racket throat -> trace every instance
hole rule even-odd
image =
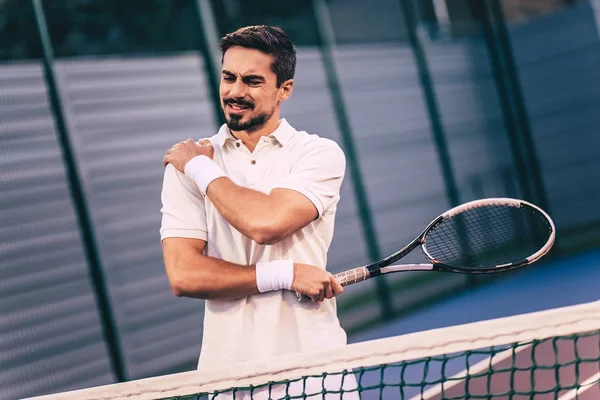
[[[377,270],[377,275],[385,274],[395,272],[423,271],[430,271],[434,269],[434,264],[403,264],[401,265],[394,265],[383,267],[378,271]],[[373,273],[370,275],[373,276]]]

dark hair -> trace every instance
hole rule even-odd
[[[221,39],[220,46],[223,56],[228,49],[235,46],[258,50],[266,54],[272,55],[274,58],[271,68],[277,77],[277,87],[280,87],[282,83],[294,77],[296,64],[296,51],[294,46],[287,34],[281,28],[272,26],[259,25],[257,26],[247,26],[228,34]]]

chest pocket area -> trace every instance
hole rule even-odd
[[[250,160],[249,164],[245,170],[246,186],[253,189],[267,194],[271,191],[273,187],[280,183],[283,178],[291,173],[292,164],[291,157],[286,155],[280,151],[271,151],[268,157],[258,157]]]

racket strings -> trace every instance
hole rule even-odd
[[[427,233],[423,249],[432,259],[445,264],[465,268],[475,269],[522,262],[542,248],[547,242],[551,234],[551,226],[547,219],[535,209],[526,206],[520,207],[510,207],[498,205],[487,205],[479,207],[472,208],[443,220]]]

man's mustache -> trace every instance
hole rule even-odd
[[[224,105],[237,105],[243,107],[253,108],[254,107],[254,103],[248,101],[242,100],[236,100],[231,98],[227,98],[223,100]]]

